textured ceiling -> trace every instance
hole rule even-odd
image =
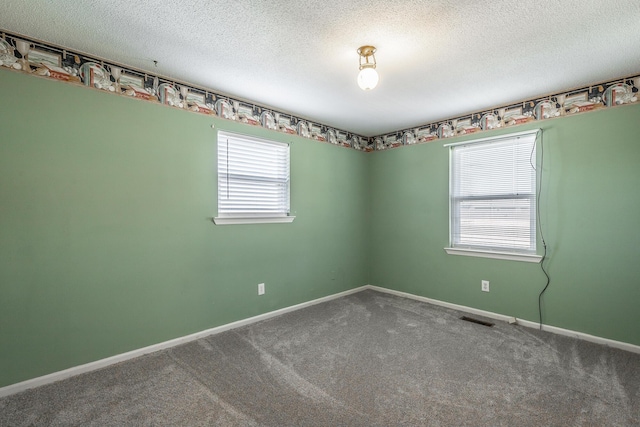
[[[338,0],[222,1],[200,0],[119,0],[80,2],[73,0],[4,0],[0,10],[0,28],[238,97],[366,136],[373,136],[597,82],[640,73],[640,0],[541,0],[533,1],[421,0]],[[380,82],[377,88],[366,93],[357,87],[358,57],[355,50],[363,44],[375,44]]]

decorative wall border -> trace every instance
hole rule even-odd
[[[73,84],[83,85],[119,95],[132,97],[202,114],[213,115],[226,119],[241,122],[340,146],[369,151],[373,150],[370,138],[315,122],[262,105],[235,98],[231,96],[138,69],[22,35],[0,30],[0,65],[15,70]]]
[[[319,141],[363,151],[377,151],[422,143],[499,128],[515,126],[534,121],[555,118],[620,105],[636,103],[640,97],[640,74],[616,79],[499,107],[480,111],[453,118],[391,132],[373,137],[366,137],[279,111],[270,107],[245,101],[220,93],[110,61],[0,29],[0,66],[53,79],[92,87],[124,96],[129,96],[202,114],[207,114]]]
[[[534,98],[525,101],[496,108],[480,111],[465,115],[420,126],[400,130],[377,136],[372,138],[375,150],[384,150],[401,146],[421,143],[505,127],[509,127],[540,120],[544,120],[626,104],[636,103],[640,98],[640,74],[629,77],[621,78],[542,97]]]

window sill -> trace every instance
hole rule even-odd
[[[213,222],[217,225],[251,224],[278,223],[291,223],[297,217],[293,216],[283,216],[281,217],[214,217]]]
[[[496,259],[508,260],[525,262],[538,263],[542,260],[542,256],[538,255],[521,254],[500,252],[490,251],[448,247],[443,249],[450,255],[457,255],[477,257]]]

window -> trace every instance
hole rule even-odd
[[[290,206],[290,175],[289,171],[290,153],[288,144],[271,141],[258,138],[220,131],[218,135],[218,216],[213,220],[217,224],[237,224],[279,222],[292,222],[295,217],[289,216]]]
[[[537,130],[450,145],[450,248],[445,248],[449,254],[480,256],[537,262],[541,259],[536,254],[536,140]]]

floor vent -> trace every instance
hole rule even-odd
[[[490,327],[494,326],[494,323],[492,323],[476,319],[465,316],[463,316],[459,319],[466,321],[478,324],[485,326]]]

